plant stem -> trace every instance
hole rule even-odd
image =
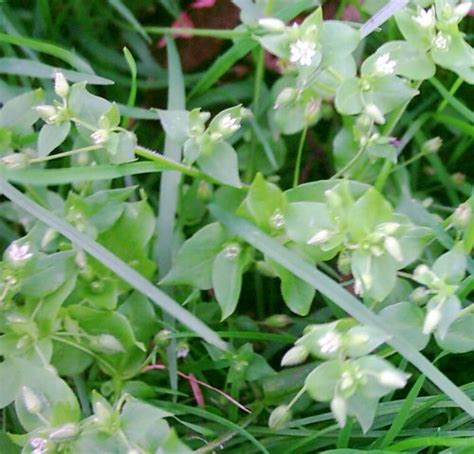
[[[411,100],[408,100],[395,112],[387,123],[384,129],[383,134],[385,136],[389,136],[392,132],[408,106]],[[375,182],[375,188],[381,192],[391,172],[393,164],[392,161],[387,158]],[[418,81],[413,88],[417,89],[421,86],[422,81]]]
[[[167,34],[174,35],[178,35],[199,36],[215,38],[220,39],[234,39],[239,38],[246,37],[250,36],[250,33],[246,31],[219,29],[201,29],[181,27],[164,27],[150,26],[148,27],[144,27],[145,31],[151,34],[163,35]]]
[[[344,175],[358,160],[363,154],[367,147],[365,146],[361,146],[361,147],[354,157],[341,169],[333,175],[330,179],[336,179]]]
[[[301,135],[299,144],[297,154],[295,165],[293,181],[293,187],[296,187],[298,185],[300,176],[300,171],[303,151],[306,140],[307,133],[308,129],[308,124],[306,124],[303,130]]]
[[[65,152],[60,153],[53,155],[37,158],[30,160],[30,163],[33,164],[49,161],[56,159],[58,159],[69,156],[84,152],[93,151],[102,148],[102,146],[100,145],[93,145],[89,146],[75,149]]]

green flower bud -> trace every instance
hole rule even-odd
[[[462,229],[466,228],[469,224],[471,220],[472,216],[472,209],[470,205],[466,202],[459,205],[453,214],[452,219],[453,225],[458,228]]]
[[[284,328],[288,326],[293,323],[293,320],[288,316],[284,314],[276,314],[266,318],[263,322],[263,324],[269,327],[274,328]]]
[[[22,397],[26,408],[29,413],[33,414],[37,414],[41,411],[42,407],[42,403],[40,397],[30,388],[26,386],[22,386]]]
[[[285,426],[292,418],[291,409],[286,405],[280,405],[273,410],[269,418],[269,428],[273,430],[278,430]]]
[[[59,442],[63,442],[75,437],[78,435],[80,428],[78,424],[74,423],[68,423],[52,431],[49,435],[49,439],[55,441]]]
[[[281,366],[284,367],[297,365],[303,362],[308,358],[309,352],[304,345],[297,345],[287,351],[281,361]]]

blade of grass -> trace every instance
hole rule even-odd
[[[67,79],[72,82],[80,82],[84,81],[90,84],[99,85],[109,85],[114,84],[114,81],[88,73],[74,71],[56,67],[39,62],[25,59],[11,58],[0,58],[0,74],[7,74],[32,77],[46,79],[50,79],[54,78],[55,73],[59,71],[62,72]]]
[[[404,440],[386,449],[389,451],[402,452],[416,448],[426,448],[434,446],[457,447],[472,447],[474,451],[474,437],[459,438],[453,437],[417,437]]]
[[[138,33],[149,43],[152,43],[150,38],[140,23],[126,5],[120,0],[108,0],[108,2],[122,17],[124,19],[131,25],[134,30]]]
[[[159,212],[157,220],[158,240],[156,246],[156,252],[159,268],[160,279],[164,277],[171,268],[172,260],[172,248],[175,229],[175,222],[181,176],[179,172],[174,171],[163,173],[160,184],[159,207]],[[185,110],[185,88],[179,55],[174,42],[171,38],[167,38],[168,75],[169,85],[167,108],[171,110]],[[168,370],[172,390],[177,390],[177,368],[176,339],[172,340],[167,348]],[[175,142],[169,136],[165,136],[164,156],[172,161],[181,162],[181,146]],[[164,320],[168,325],[174,326],[174,320],[164,313]],[[172,294],[170,289],[166,290]]]
[[[417,368],[460,407],[474,417],[474,402],[448,378],[401,336],[387,323],[364,305],[350,293],[332,279],[306,262],[297,255],[267,235],[250,223],[236,216],[217,205],[213,204],[209,207],[212,214],[232,232],[236,234],[260,251],[312,286],[321,293],[329,298],[346,312],[363,324],[376,327],[390,336],[387,343],[396,350]]]
[[[424,375],[420,375],[407,396],[399,412],[396,414],[391,426],[388,431],[387,431],[378,448],[383,449],[389,446],[398,435],[404,426],[409,417],[417,397],[424,383],[425,377]]]
[[[198,334],[206,341],[221,349],[227,349],[226,343],[211,329],[200,320],[188,311],[123,261],[99,244],[79,231],[56,215],[38,204],[27,197],[2,178],[0,178],[0,192],[16,205],[61,234],[89,254],[138,291],[142,293],[164,311]]]
[[[470,123],[474,123],[474,112],[467,107],[450,93],[439,80],[435,78],[428,79],[433,86],[440,94],[443,98],[442,106],[445,106],[446,102],[450,104],[454,109]],[[438,112],[439,112],[443,109],[439,109]]]
[[[128,49],[129,48],[124,47],[123,50],[124,56],[129,67],[131,76],[131,83],[129,96],[127,102],[127,108],[133,108],[135,104],[137,92],[137,66],[134,58],[132,54]],[[124,128],[128,121],[128,117],[124,116],[122,120],[122,125]]]
[[[56,45],[37,39],[16,35],[11,35],[0,32],[0,42],[26,47],[58,58],[66,62],[78,70],[86,73],[95,74],[91,66],[87,62],[77,55]]]

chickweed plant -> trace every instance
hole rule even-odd
[[[462,454],[474,453],[474,313],[473,294],[474,198],[472,194],[474,118],[470,85],[474,83],[471,1],[443,0],[339,0],[320,3],[315,0],[152,1],[29,1],[0,3],[0,292],[0,453],[57,454],[322,453],[396,452]],[[212,52],[189,71],[184,43],[196,56]]]

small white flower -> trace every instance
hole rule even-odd
[[[347,407],[345,399],[339,396],[335,396],[330,403],[330,407],[333,414],[340,428],[342,428],[346,425],[347,413]]]
[[[403,372],[389,370],[385,370],[380,373],[378,377],[380,383],[383,385],[394,388],[402,388],[406,386],[407,380],[407,375],[402,373]]]
[[[413,18],[414,21],[423,28],[429,28],[433,26],[434,26],[435,22],[434,12],[433,8],[431,8],[427,10],[422,9],[420,10],[418,15],[414,17]]]
[[[386,250],[396,261],[401,262],[403,259],[403,257],[399,241],[396,238],[392,236],[387,236],[384,241],[384,246]]]
[[[328,230],[327,229],[323,229],[318,232],[310,238],[307,242],[308,245],[314,245],[321,244],[326,242],[332,237],[332,233]]]
[[[285,367],[286,366],[291,366],[299,364],[303,362],[307,359],[309,353],[306,347],[302,345],[296,345],[287,352],[284,356],[281,361],[281,366]]]
[[[453,214],[452,221],[455,226],[459,228],[465,228],[468,226],[472,216],[472,210],[470,204],[466,202],[458,206]]]
[[[185,342],[181,342],[177,344],[176,350],[176,354],[177,358],[186,358],[189,353],[190,349],[188,344]]]
[[[462,2],[457,5],[454,9],[454,14],[458,20],[459,20],[466,16],[470,11],[472,7],[472,2],[468,1],[464,2]]]
[[[354,293],[357,295],[361,295],[363,291],[362,283],[360,279],[356,278],[354,284]]]
[[[232,243],[225,247],[224,254],[226,258],[230,260],[235,258],[239,256],[241,249],[240,245],[236,243]]]
[[[47,440],[40,438],[33,438],[30,442],[30,446],[33,448],[43,449],[46,445],[47,444]]]
[[[450,43],[451,37],[445,35],[441,32],[439,32],[436,36],[433,41],[433,44],[435,48],[442,51],[446,51],[448,48]]]
[[[59,96],[63,98],[67,97],[67,96],[69,92],[69,85],[63,73],[61,72],[56,72],[55,74],[54,83],[54,87],[55,93]]]
[[[423,334],[428,335],[432,333],[437,327],[439,324],[441,320],[441,315],[442,317],[441,311],[437,307],[428,311],[428,312],[425,318],[423,329]]]
[[[333,331],[329,331],[320,338],[318,342],[320,349],[323,354],[330,354],[336,352],[340,348],[341,344],[341,339],[339,334]]]
[[[292,63],[299,64],[303,66],[311,66],[313,58],[316,54],[316,44],[310,41],[301,39],[290,45],[290,60]]]
[[[239,129],[241,125],[240,123],[240,119],[236,117],[233,117],[229,114],[223,117],[220,122],[220,128],[222,132],[227,134],[232,133],[233,133]]]
[[[280,32],[285,30],[285,26],[284,22],[279,19],[275,18],[263,18],[259,19],[258,24],[263,28],[271,32]]]
[[[285,224],[285,219],[283,214],[278,210],[271,216],[271,217],[270,221],[273,227],[278,228],[276,229],[282,228]]]
[[[92,136],[90,136],[95,145],[101,145],[108,141],[109,135],[109,131],[105,129],[99,129],[90,135]]]
[[[395,60],[391,60],[390,57],[390,53],[386,53],[379,57],[378,57],[375,63],[375,70],[378,74],[383,75],[389,75],[393,74],[397,63]]]
[[[7,252],[9,259],[14,262],[23,262],[31,258],[34,255],[31,251],[30,244],[26,243],[20,246],[15,242],[13,242],[8,249]]]
[[[293,101],[297,98],[298,94],[298,90],[294,88],[289,87],[285,87],[279,94],[275,102],[274,107],[276,109],[283,105],[286,105]]]

